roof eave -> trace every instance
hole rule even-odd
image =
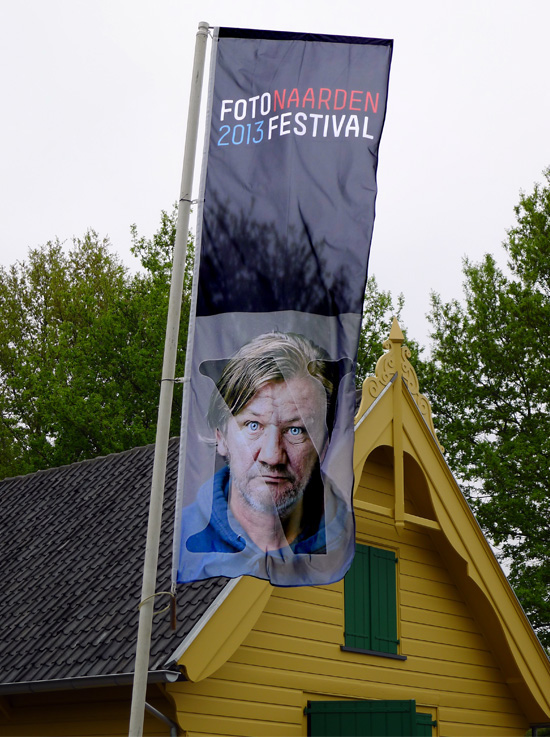
[[[52,691],[74,690],[97,687],[131,685],[134,678],[134,672],[91,676],[33,681],[27,681],[8,683],[0,683],[0,695]],[[185,679],[181,671],[169,670],[148,671],[147,683],[171,683]]]

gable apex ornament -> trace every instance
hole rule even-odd
[[[389,337],[382,345],[386,352],[377,361],[374,376],[367,377],[363,383],[361,403],[357,414],[357,418],[361,417],[372,405],[388,384],[392,381],[396,374],[402,378],[442,452],[444,450],[438,440],[433,423],[431,406],[426,396],[420,393],[418,377],[410,361],[411,351],[404,343],[404,335],[395,316],[393,319]]]

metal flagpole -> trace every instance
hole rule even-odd
[[[182,176],[175,241],[161,385],[148,525],[136,651],[136,657],[129,730],[129,737],[142,737],[143,728],[154,602],[166,467],[172,402],[186,255],[193,178],[205,58],[209,24],[201,21],[197,32],[188,117]]]

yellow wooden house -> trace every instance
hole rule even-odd
[[[148,701],[156,707],[148,711],[146,735],[297,737],[328,735],[467,737],[526,735],[550,724],[550,663],[453,477],[433,429],[430,406],[420,390],[396,321],[374,375],[365,382],[356,419],[355,468],[356,557],[344,581],[325,587],[277,588],[253,578],[199,582],[181,588],[179,629],[170,636],[167,613],[154,625]],[[129,620],[124,590],[130,588],[133,611],[139,598],[139,562],[133,518],[107,537],[102,531],[111,505],[132,496],[144,477],[140,463],[152,463],[152,453],[132,452],[26,477],[0,486],[0,503],[8,493],[23,493],[25,485],[46,495],[49,483],[58,505],[65,489],[75,483],[80,491],[93,487],[103,518],[96,534],[90,526],[86,537],[104,535],[101,550],[109,562],[88,577],[74,612],[83,622],[71,630],[60,617],[61,636],[54,640],[44,602],[58,594],[54,609],[59,616],[59,589],[78,564],[67,559],[62,572],[44,589],[35,614],[46,622],[32,637],[42,638],[42,648],[27,641],[21,624],[17,649],[1,645],[15,635],[9,594],[0,628],[0,735],[124,735],[127,728],[136,619]],[[177,442],[171,444],[166,496],[172,498],[177,466]],[[169,570],[169,543],[166,539],[160,565]],[[77,577],[94,567],[93,550]],[[58,554],[64,556],[72,543],[57,543]],[[69,644],[75,649],[71,660],[66,657]],[[97,517],[86,508],[91,526]],[[116,549],[125,551],[118,566]],[[50,637],[49,653],[41,652]],[[167,587],[162,574],[158,589]],[[106,591],[98,612],[97,600]]]
[[[366,380],[356,421],[355,466],[356,559],[344,581],[326,587],[280,588],[247,577],[231,582],[174,654],[188,681],[167,685],[177,713],[177,722],[189,737],[216,735],[284,736],[327,735],[427,735],[451,737],[525,735],[532,726],[550,722],[550,663],[474,518],[447,465],[433,428],[429,403],[422,394],[398,325],[395,320],[385,354],[379,359],[375,376]]]

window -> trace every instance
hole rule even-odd
[[[397,636],[397,594],[396,571],[397,558],[395,552],[357,544],[354,561],[344,580],[345,632],[345,645],[342,649],[381,654],[400,659],[407,659],[397,654],[399,642]]]
[[[376,701],[310,701],[305,711],[308,719],[308,736],[313,737],[371,737],[432,737],[432,728],[436,725],[430,714],[420,714],[416,712],[416,704],[414,700],[392,701]]]

